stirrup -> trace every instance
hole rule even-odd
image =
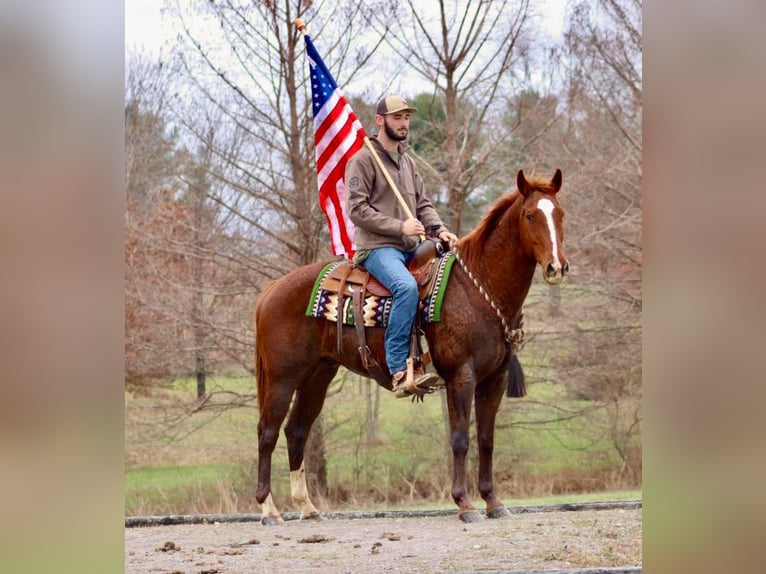
[[[442,386],[439,384],[440,378],[436,373],[430,372],[421,372],[414,374],[413,358],[408,358],[406,376],[394,386],[393,391],[397,398],[402,398],[415,395],[422,398],[423,395],[434,392],[438,386]]]

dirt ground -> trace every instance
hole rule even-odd
[[[125,572],[182,574],[323,573],[338,574],[496,572],[641,566],[642,528],[642,508],[609,509],[512,514],[509,518],[464,524],[456,516],[341,519],[327,519],[320,522],[289,520],[277,527],[267,527],[251,522],[238,522],[125,528]]]

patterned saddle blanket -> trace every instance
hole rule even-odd
[[[387,327],[392,301],[391,293],[372,277],[367,278],[368,272],[359,266],[353,266],[350,272],[342,267],[354,265],[346,259],[327,264],[318,275],[306,311],[306,315],[335,322],[341,317],[343,325],[355,325],[352,304],[352,289],[357,289],[366,283],[362,312],[365,327]],[[430,263],[426,273],[423,269],[414,274],[420,286],[420,299],[418,311],[422,323],[441,321],[441,308],[450,272],[455,259],[454,253],[448,252]]]

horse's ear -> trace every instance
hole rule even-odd
[[[551,181],[551,183],[556,193],[560,190],[562,183],[562,173],[560,169],[557,169]]]
[[[519,170],[517,177],[517,188],[522,195],[522,196],[527,197],[529,190],[527,181],[524,175],[523,170]]]

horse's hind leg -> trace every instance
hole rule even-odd
[[[295,387],[286,383],[279,385],[275,384],[276,379],[270,374],[266,376],[265,372],[262,376],[269,378],[268,395],[261,407],[258,428],[258,485],[256,491],[256,499],[262,506],[262,517],[261,522],[265,525],[273,525],[283,522],[282,518],[273,501],[270,484],[272,455],[278,439],[280,427],[287,413]],[[264,384],[261,388],[265,389],[268,385]]]
[[[338,369],[338,365],[321,362],[310,377],[298,390],[285,429],[285,435],[287,440],[291,491],[293,501],[300,509],[300,519],[320,519],[320,514],[309,499],[304,466],[304,452],[309,433],[312,426],[323,406],[329,384]]]
[[[506,373],[502,372],[491,381],[487,381],[484,385],[478,388],[475,397],[475,407],[479,456],[479,491],[486,504],[486,517],[491,518],[501,518],[510,515],[510,512],[496,496],[493,484],[493,453],[495,424],[496,414],[505,391],[506,383]]]

